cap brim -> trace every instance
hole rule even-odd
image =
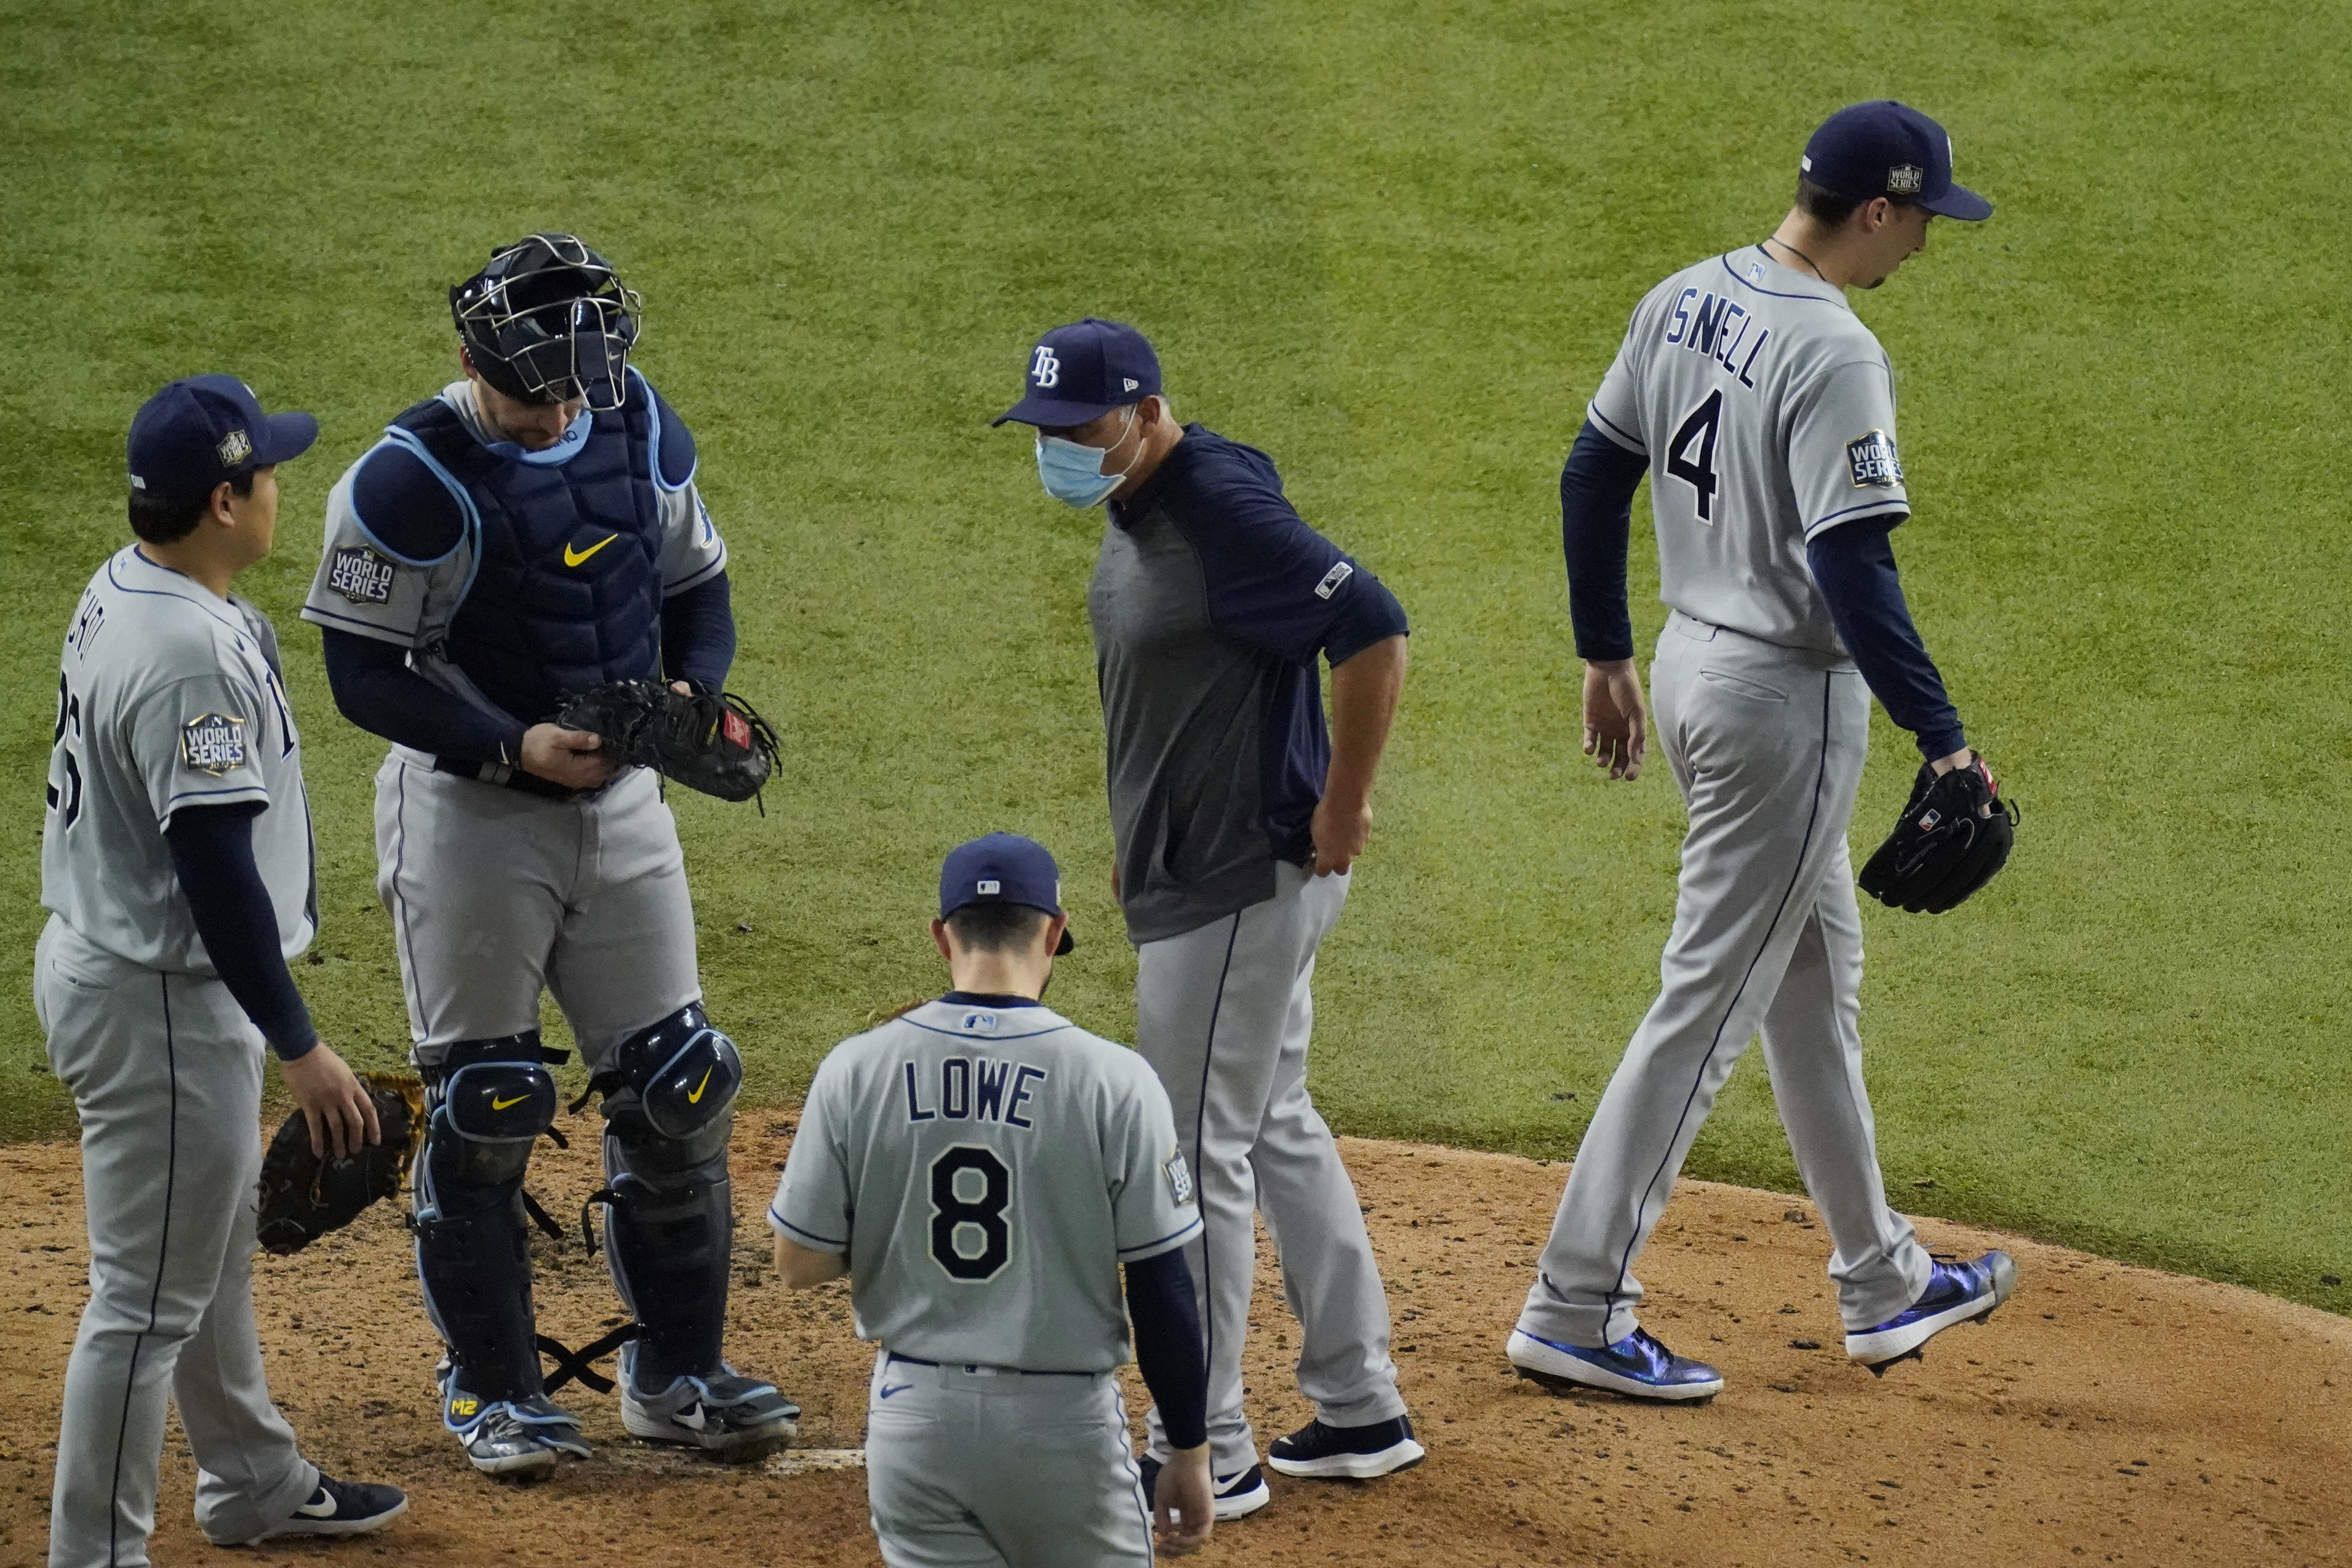
[[[1067,427],[1087,424],[1123,405],[1118,404],[1070,402],[1037,396],[1034,393],[990,422],[992,427],[1010,422],[1021,422],[1034,426]]]
[[[319,433],[318,423],[313,416],[307,412],[292,411],[267,416],[248,463],[256,467],[282,463],[299,456],[314,444]]]
[[[1066,925],[1055,952],[1055,956],[1064,956],[1072,952],[1075,946],[1074,938],[1069,928]]]
[[[1963,221],[1981,221],[1989,217],[1993,210],[1992,204],[1973,191],[1954,183],[1940,195],[1931,200],[1922,200],[1918,205],[1935,215]]]

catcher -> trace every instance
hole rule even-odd
[[[691,904],[676,827],[648,760],[683,781],[743,799],[765,778],[774,737],[749,710],[719,697],[736,647],[724,545],[698,493],[693,435],[628,359],[641,305],[603,257],[569,234],[533,234],[503,247],[449,295],[462,377],[400,416],[331,490],[321,561],[302,616],[323,628],[325,666],[343,715],[394,743],[376,780],[379,889],[394,923],[416,1066],[426,1085],[425,1131],[412,1184],[425,1310],[448,1347],[441,1375],[445,1424],[478,1470],[528,1473],[589,1452],[575,1418],[548,1396],[571,1378],[609,1388],[586,1364],[618,1347],[621,1414],[632,1435],[711,1451],[739,1451],[791,1438],[799,1409],[769,1384],[738,1373],[721,1354],[734,1218],[725,1155],[742,1069],[734,1046],[703,1014]],[[522,1182],[535,1139],[551,1131],[560,1107],[538,1021],[542,990],[563,1010],[604,1101],[604,1251],[634,1323],[574,1353],[536,1333]]]

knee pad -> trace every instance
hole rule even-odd
[[[446,1344],[466,1391],[484,1400],[519,1399],[540,1392],[541,1379],[530,1292],[530,1268],[521,1184],[533,1142],[552,1126],[558,1095],[544,1063],[564,1054],[544,1050],[534,1035],[460,1045],[432,1074],[429,1116],[415,1185],[418,1269],[429,1316]]]
[[[743,1071],[733,1042],[709,1026],[698,1005],[686,1008],[624,1041],[591,1089],[604,1088],[607,1187],[592,1200],[607,1203],[606,1251],[615,1286],[639,1321],[637,1363],[643,1381],[656,1388],[676,1375],[710,1373],[719,1368],[734,1224],[726,1154]]]

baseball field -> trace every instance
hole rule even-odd
[[[298,977],[324,1034],[360,1067],[394,1067],[407,1044],[390,925],[374,895],[369,782],[383,745],[334,714],[313,629],[298,623],[330,484],[394,415],[457,374],[445,289],[528,229],[582,232],[646,299],[640,365],[698,432],[703,491],[729,542],[742,646],[732,684],[780,723],[787,759],[760,813],[673,793],[693,877],[710,1014],[743,1045],[753,1100],[785,1116],[831,1043],[940,980],[924,933],[943,849],[992,828],[1034,834],[1062,858],[1077,941],[1054,1001],[1108,1036],[1129,1028],[1133,963],[1110,899],[1099,721],[1083,595],[1100,522],[1041,497],[1025,437],[992,428],[1037,330],[1091,312],[1134,321],[1158,343],[1177,412],[1273,454],[1302,513],[1388,582],[1412,616],[1412,668],[1349,912],[1322,952],[1312,1088],[1341,1133],[1561,1161],[1656,984],[1682,816],[1664,769],[1612,786],[1581,763],[1555,487],[1560,462],[1636,299],[1673,268],[1770,231],[1807,131],[1842,102],[1898,95],[1952,128],[1958,176],[1998,204],[1984,226],[1937,225],[1928,252],[1856,305],[1895,363],[1915,520],[1894,536],[1911,604],[1966,722],[2024,813],[2015,860],[1984,894],[1940,919],[1865,908],[1867,1066],[1889,1185],[1906,1212],[2352,1312],[2352,683],[2345,674],[2346,248],[2352,20],[2340,7],[2179,0],[1931,5],[1717,4],[690,4],[546,7],[0,0],[8,375],[0,378],[0,760],[21,807],[0,852],[0,942],[21,957],[0,997],[0,1138],[34,1142],[71,1133],[24,984],[39,924],[40,795],[62,625],[91,569],[125,539],[123,428],[141,399],[173,375],[225,369],[322,423],[318,448],[287,468],[277,554],[241,581],[283,635],[316,816],[323,932]],[[1690,1176],[1784,1194],[1801,1190],[1753,1052],[1696,1145]],[[1881,715],[1853,837],[1863,848],[1890,824],[1917,759]],[[1637,641],[1656,635],[1654,559],[1639,527],[1632,563]]]

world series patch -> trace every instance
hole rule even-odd
[[[1852,482],[1857,488],[1893,488],[1905,482],[1895,439],[1885,431],[1875,429],[1849,443],[1846,449]]]
[[[246,764],[247,758],[243,719],[216,713],[205,713],[184,724],[181,745],[184,761],[188,768],[218,776]]]
[[[1180,1150],[1163,1165],[1163,1172],[1169,1183],[1173,1201],[1180,1205],[1192,1201],[1194,1189],[1193,1182],[1183,1156]]]
[[[361,545],[337,549],[329,574],[327,586],[353,604],[388,605],[394,572],[394,563],[371,547]]]

